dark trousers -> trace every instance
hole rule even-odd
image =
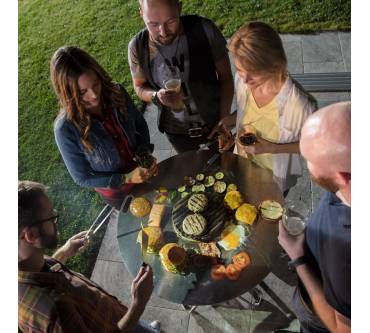
[[[201,144],[205,144],[209,142],[211,140],[208,140],[206,134],[201,137],[195,138],[191,138],[186,134],[170,134],[166,133],[166,135],[169,141],[176,151],[177,153],[181,153],[193,150],[198,150],[200,145]],[[216,140],[215,144],[212,144],[209,148],[211,151],[218,152],[218,144]]]
[[[292,301],[292,308],[295,313],[297,318],[300,322],[301,328],[301,333],[330,333],[321,321],[319,317],[313,312],[304,300],[298,286],[296,287],[293,294]]]

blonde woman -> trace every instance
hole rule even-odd
[[[297,179],[302,173],[302,164],[299,152],[299,142],[301,129],[305,120],[316,108],[316,101],[296,83],[292,79],[287,70],[287,60],[280,37],[269,25],[261,22],[251,22],[239,29],[231,38],[228,47],[234,59],[237,72],[235,79],[236,90],[237,112],[221,120],[219,126],[228,129],[236,125],[237,129],[237,137],[234,152],[239,155],[250,158],[259,165],[271,171],[282,190],[287,194],[287,190],[296,184]],[[257,139],[255,143],[249,144],[239,139],[245,131],[253,131]]]

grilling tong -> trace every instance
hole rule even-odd
[[[87,234],[86,234],[85,238],[88,239],[97,232],[106,221],[107,221],[111,214],[114,208],[113,208],[107,204],[102,210],[96,218],[88,230]],[[99,223],[96,228],[95,225],[98,223]],[[102,220],[101,218],[104,216],[104,217]]]

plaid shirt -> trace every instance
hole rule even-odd
[[[118,332],[117,323],[127,311],[127,308],[118,301],[118,299],[110,295],[95,283],[78,273],[69,270],[63,265],[54,259],[46,257],[46,261],[52,265],[50,272],[29,272],[19,271],[18,276],[18,302],[19,306],[18,315],[18,324],[20,329],[24,332],[51,332],[55,333],[64,332]]]

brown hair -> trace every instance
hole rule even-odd
[[[24,227],[32,225],[36,221],[40,218],[42,208],[41,203],[41,197],[47,197],[47,187],[43,184],[31,181],[18,181],[18,226],[19,230]]]
[[[228,48],[235,58],[248,70],[255,73],[285,74],[287,70],[287,61],[284,49],[279,35],[272,27],[262,22],[250,22],[241,27],[231,38],[228,44]]]
[[[67,118],[80,130],[82,143],[87,151],[91,151],[92,145],[89,139],[89,134],[91,123],[91,117],[84,107],[81,98],[78,85],[78,78],[83,74],[90,70],[94,71],[97,76],[100,80],[102,85],[102,90],[101,94],[102,104],[112,104],[118,108],[119,112],[126,114],[126,110],[125,101],[122,92],[117,84],[113,82],[111,77],[107,73],[98,63],[94,58],[80,48],[71,46],[65,46],[58,49],[54,54],[50,63],[51,80],[61,108],[60,113],[65,114]]]

